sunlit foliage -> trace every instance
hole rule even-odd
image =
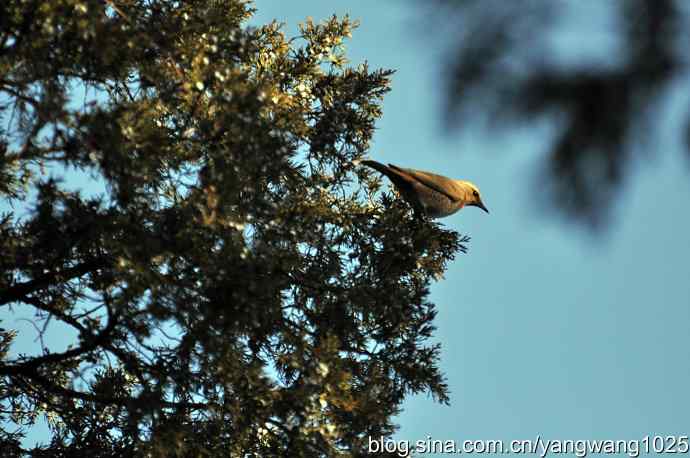
[[[428,299],[429,287],[468,240],[434,223],[414,220],[406,204],[387,193],[379,194],[380,178],[351,164],[367,152],[392,72],[347,63],[343,44],[357,24],[345,16],[317,24],[307,19],[299,37],[288,38],[276,22],[254,29],[246,25],[252,6],[240,0],[195,1],[123,0],[10,0],[0,3],[0,173],[0,268],[0,449],[7,454],[22,454],[22,437],[41,416],[47,419],[52,435],[32,452],[49,456],[243,456],[246,452],[262,456],[355,456],[366,452],[367,437],[392,434],[392,420],[407,393],[425,392],[446,403],[448,392],[438,365],[438,347],[430,344],[436,307]],[[30,315],[35,328],[33,348],[18,347],[14,317]],[[51,330],[64,334],[71,344],[57,349],[41,337]],[[79,189],[75,176],[90,183]]]

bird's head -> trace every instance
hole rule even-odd
[[[465,195],[464,202],[466,206],[475,206],[480,208],[489,214],[489,211],[486,207],[482,201],[480,192],[476,185],[468,181],[460,180],[456,180],[461,187],[465,190]]]

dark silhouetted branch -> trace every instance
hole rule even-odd
[[[0,305],[21,301],[28,295],[35,292],[52,285],[65,282],[92,272],[107,265],[104,260],[95,260],[87,262],[56,272],[52,272],[41,275],[29,281],[12,285],[4,291],[0,292]]]

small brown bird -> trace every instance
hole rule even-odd
[[[354,164],[363,164],[376,170],[388,177],[398,190],[404,199],[412,205],[416,214],[424,214],[432,218],[438,218],[452,215],[465,206],[476,206],[489,213],[482,201],[478,188],[470,181],[452,179],[444,176],[417,170],[398,167],[392,164],[385,165],[374,160],[359,160]]]

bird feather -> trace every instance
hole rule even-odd
[[[403,168],[390,164],[387,165],[397,172],[404,174],[418,182],[443,194],[453,201],[458,201],[464,198],[466,191],[453,180],[446,177],[428,172],[425,172],[413,169]]]

